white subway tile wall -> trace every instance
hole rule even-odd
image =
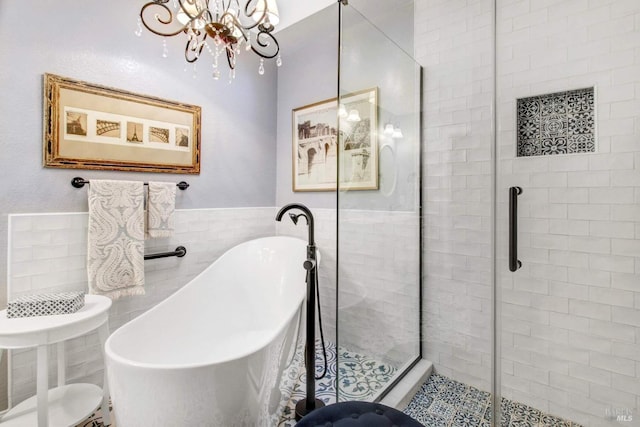
[[[339,225],[339,275],[338,314],[340,322],[338,336],[340,346],[400,368],[419,355],[419,314],[417,301],[419,297],[419,216],[414,212],[340,210]],[[336,274],[336,209],[312,209],[315,217],[316,231],[316,241],[322,257],[320,268],[319,283],[325,339],[335,340]],[[284,221],[278,225],[278,234],[294,235],[306,239],[307,227]]]
[[[167,258],[145,261],[145,295],[114,300],[110,313],[109,327],[112,331],[154,306],[187,283],[228,249],[244,241],[275,234],[275,207],[264,208],[176,210],[174,237],[146,241],[146,253],[171,251],[180,245],[187,247],[188,255],[182,258]],[[40,292],[87,291],[86,261],[87,245],[87,213],[61,213],[57,214],[37,214],[9,215],[9,242],[8,299]],[[96,332],[68,341],[66,345],[67,365],[67,377],[69,382],[87,382],[102,384],[103,361]],[[10,395],[14,405],[35,394],[35,350],[15,350],[11,352]],[[56,372],[52,363],[50,382],[54,383]],[[51,347],[51,355],[55,356],[55,348]]]
[[[318,287],[320,295],[321,313],[325,339],[332,342],[337,343],[336,338],[336,213],[335,209],[316,209],[311,207],[314,218],[316,245],[321,257],[320,262],[318,280]],[[306,241],[308,237],[308,230],[303,218],[295,225],[285,216],[282,221],[276,224],[276,234],[297,237]],[[319,339],[319,331],[317,327],[316,335]]]
[[[419,221],[416,213],[397,212],[341,211],[341,229],[345,234],[341,251],[341,316],[348,317],[340,337],[340,345],[398,367],[417,355],[419,330],[417,306],[418,290],[418,257]],[[307,240],[307,228],[303,220],[295,227],[286,216],[280,224],[275,221],[276,208],[177,210],[174,237],[146,241],[146,253],[170,251],[181,245],[187,247],[188,255],[183,258],[167,258],[145,261],[145,296],[116,299],[110,312],[110,327],[112,331],[160,302],[187,283],[227,250],[243,241],[276,234],[291,235]],[[35,293],[86,290],[87,213],[63,213],[59,214],[29,214],[9,216],[9,299]],[[322,256],[319,278],[325,339],[336,342],[336,211],[332,209],[312,209],[315,217],[316,242]],[[97,334],[89,334],[67,342],[67,375],[70,382],[84,381],[101,384],[103,364]],[[14,405],[35,393],[35,352],[31,350],[16,350],[11,353],[11,397]],[[51,382],[56,380],[52,361]],[[55,360],[55,349],[51,348],[51,360]]]
[[[640,158],[640,3],[635,0],[497,0],[497,30],[498,210],[498,280],[502,287],[498,314],[501,328],[501,392],[507,397],[586,425],[613,425],[607,414],[627,408],[640,412],[639,328],[640,272],[639,246]],[[445,1],[424,0],[416,2],[416,57],[424,68],[425,217],[424,354],[441,374],[489,391],[491,374],[490,203],[491,185],[492,0]],[[516,159],[516,100],[520,98],[595,86],[597,153]],[[519,255],[525,266],[514,275],[506,270],[506,187],[519,184],[525,190],[520,199]],[[484,198],[471,199],[469,188],[479,189]],[[461,357],[471,352],[476,357]]]
[[[497,16],[498,218],[498,275],[501,288],[500,318],[501,332],[501,391],[503,396],[588,426],[620,425],[608,415],[628,409],[640,417],[640,312],[636,303],[640,297],[640,237],[637,233],[640,216],[638,205],[640,134],[640,3],[636,0],[595,1],[581,0],[544,1],[530,0],[497,0]],[[596,153],[546,156],[535,159],[516,157],[516,99],[595,85]],[[516,184],[525,190],[519,198],[519,255],[524,267],[514,274],[506,273],[506,189]]]
[[[437,373],[484,390],[490,390],[492,374],[492,328],[491,324],[492,294],[491,212],[492,208],[491,149],[493,75],[492,70],[492,0],[449,1],[437,0],[423,0],[415,2],[416,59],[424,68],[423,134],[424,162],[423,208],[425,219],[423,294],[423,357],[433,362]],[[528,62],[516,60],[506,64],[513,71],[526,69]],[[516,13],[523,6],[516,4],[510,13]]]

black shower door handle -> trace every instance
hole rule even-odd
[[[518,197],[522,192],[522,188],[515,186],[509,188],[509,269],[512,273],[516,271],[523,265],[519,259],[518,261],[517,248],[517,234],[518,230],[517,223],[517,201]]]

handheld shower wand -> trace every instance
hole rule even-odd
[[[304,416],[312,411],[321,407],[325,406],[323,402],[315,397],[315,312],[317,288],[317,270],[316,249],[314,237],[314,219],[310,210],[305,205],[292,203],[287,205],[280,209],[276,216],[276,221],[280,221],[285,213],[293,208],[303,212],[301,214],[289,213],[289,216],[296,226],[300,217],[304,217],[307,223],[308,231],[307,259],[303,262],[303,267],[306,271],[307,295],[306,342],[305,351],[306,379],[306,398],[297,402],[295,410],[295,418],[297,422]]]

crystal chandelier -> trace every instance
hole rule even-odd
[[[238,56],[243,48],[247,51],[251,50],[260,57],[259,74],[264,74],[264,59],[277,58],[276,63],[278,67],[283,63],[279,54],[279,43],[272,33],[279,20],[276,0],[153,0],[142,7],[138,21],[138,28],[135,34],[140,37],[142,33],[142,25],[155,34],[166,38],[185,34],[186,42],[184,55],[186,62],[194,64],[202,55],[205,49],[213,59],[213,77],[217,80],[221,76],[218,68],[220,55],[226,58],[230,71],[230,78],[235,78],[235,69]],[[165,38],[163,44],[163,56],[167,57],[168,51]]]

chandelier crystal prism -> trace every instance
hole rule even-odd
[[[279,21],[276,0],[153,0],[142,7],[136,35],[141,36],[140,23],[154,34],[164,37],[186,36],[184,56],[187,63],[194,63],[202,56],[205,49],[213,58],[214,79],[220,74],[218,68],[219,56],[226,56],[231,76],[235,76],[235,70],[238,56],[242,50],[251,51],[261,57],[259,73],[264,75],[264,59],[277,58],[276,63],[279,67],[282,63],[279,44],[273,33]],[[163,56],[166,56],[166,41],[163,41]]]

